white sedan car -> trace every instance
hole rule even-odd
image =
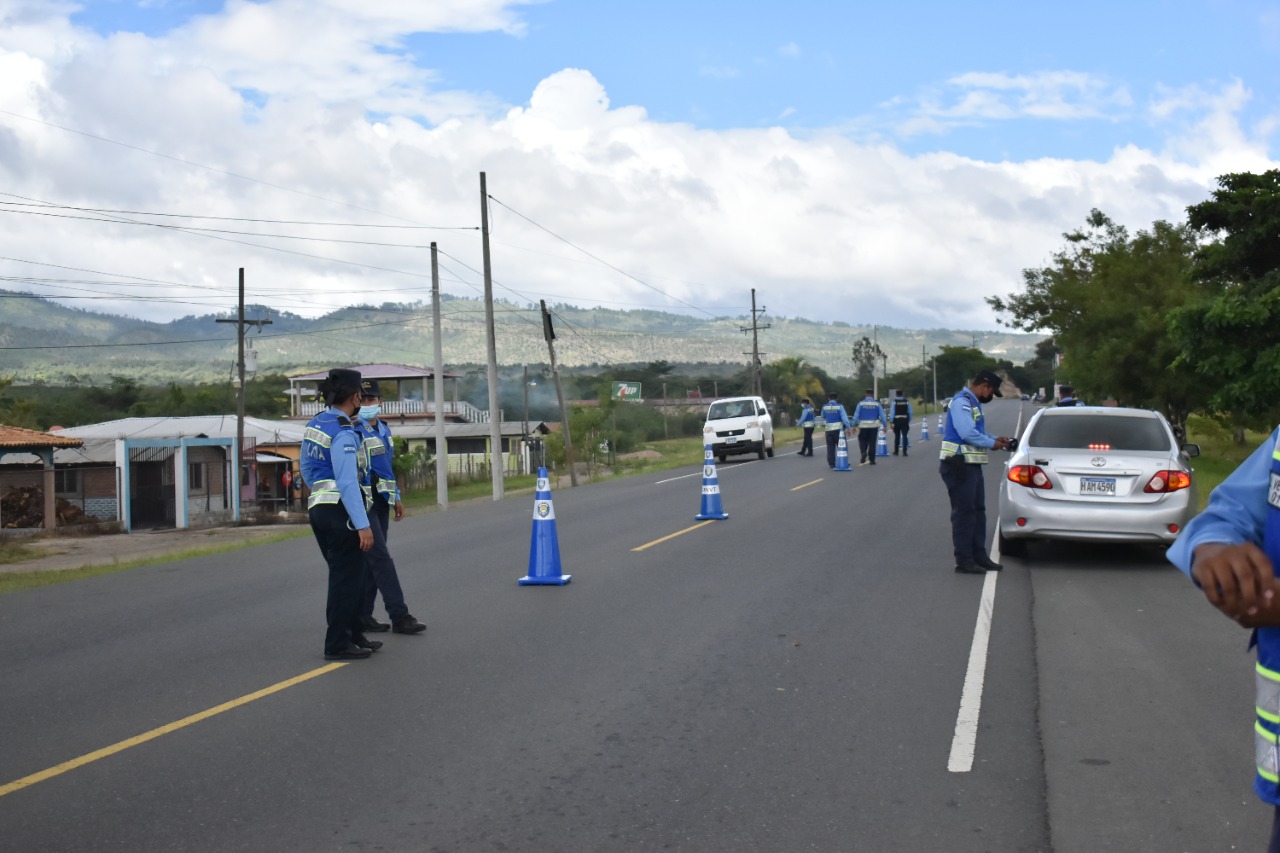
[[[1155,410],[1087,406],[1043,409],[1032,417],[1017,450],[1009,456],[999,494],[999,536],[1001,553],[1025,557],[1027,542],[1038,539],[1105,541],[1169,545],[1197,511],[1197,492],[1190,458],[1200,454],[1197,444],[1179,444],[1167,420]]]

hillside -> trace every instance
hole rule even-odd
[[[13,376],[19,384],[96,382],[113,375],[128,375],[141,382],[214,381],[233,374],[236,356],[234,324],[216,324],[217,315],[188,316],[165,324],[74,309],[41,299],[21,298],[0,290],[4,310],[0,325],[0,376]],[[429,366],[434,356],[430,304],[390,304],[345,308],[315,319],[255,306],[246,309],[246,319],[269,317],[272,325],[247,331],[248,346],[256,351],[258,372],[297,373],[338,364],[384,362]],[[746,364],[752,340],[741,331],[750,317],[706,319],[649,310],[586,309],[554,305],[557,359],[566,367],[650,362]],[[800,356],[835,376],[850,375],[853,342],[873,334],[872,327],[765,316],[771,327],[759,333],[763,361]],[[971,346],[1018,364],[1030,359],[1041,336],[1020,333],[938,329],[912,330],[881,327],[875,331],[891,372],[921,363],[922,347],[934,354],[940,345]],[[502,365],[543,364],[548,358],[537,307],[500,303],[495,310],[498,359]],[[479,299],[446,298],[440,311],[445,365],[484,363],[484,309]]]

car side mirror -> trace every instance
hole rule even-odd
[[[1200,454],[1200,448],[1198,444],[1192,443],[1185,443],[1181,445],[1181,452],[1192,458],[1198,457]]]

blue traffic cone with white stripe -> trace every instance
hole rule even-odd
[[[938,418],[937,431],[939,435],[942,435],[944,431],[944,416],[942,412],[939,412]]]
[[[851,471],[848,455],[846,439],[844,431],[842,429],[838,442],[836,452],[836,462],[833,471]]]
[[[927,416],[922,419],[922,427],[920,441],[929,441],[930,439],[928,428],[928,419]]]
[[[546,469],[539,467],[534,504],[528,575],[518,580],[519,585],[566,585],[573,577],[562,573],[554,509]]]
[[[695,520],[724,520],[729,517],[723,508],[714,457],[711,445],[705,445],[704,463],[701,495],[701,511],[695,516]]]
[[[876,453],[876,457],[887,457],[889,453],[887,446],[885,427],[881,425],[878,430],[878,435]]]

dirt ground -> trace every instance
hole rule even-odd
[[[0,572],[27,571],[54,571],[164,557],[205,548],[238,545],[249,545],[267,538],[294,533],[310,533],[304,516],[300,516],[297,523],[218,527],[190,530],[164,530],[82,536],[68,535],[42,536],[17,540],[24,547],[37,552],[39,556],[19,562],[0,564]]]

